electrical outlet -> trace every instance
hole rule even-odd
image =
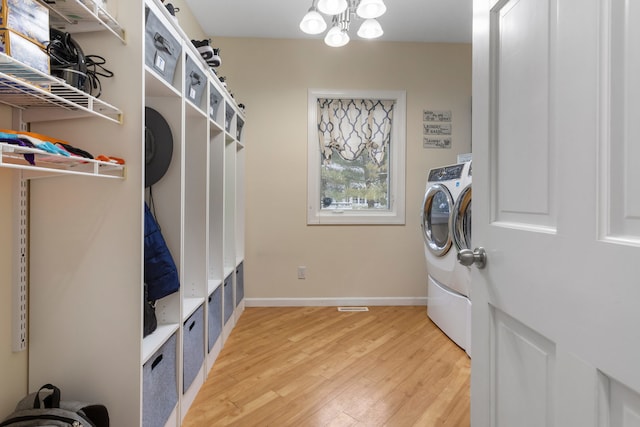
[[[297,270],[298,278],[299,279],[306,279],[306,266],[299,266]]]

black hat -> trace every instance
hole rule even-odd
[[[149,187],[154,184],[162,178],[166,172],[171,162],[173,150],[173,142],[171,130],[168,124],[162,115],[152,108],[145,107],[145,187]]]

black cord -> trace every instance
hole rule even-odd
[[[79,63],[81,61],[78,52],[60,39],[56,37],[52,39],[47,47],[47,52],[52,60],[52,70],[57,70],[72,69],[84,75]],[[97,90],[96,98],[100,97],[102,92],[101,83],[99,77],[111,78],[115,74],[105,67],[106,61],[104,57],[97,55],[86,55],[84,58],[84,67],[86,67],[86,78],[89,84],[89,93],[92,94]]]
[[[53,59],[52,66],[57,68],[62,67],[66,67],[73,66],[77,65],[78,60],[77,55],[70,51],[66,45],[59,39],[56,38],[51,40],[46,49],[49,56]]]
[[[101,83],[98,77],[99,76],[107,78],[110,78],[114,76],[113,72],[104,67],[104,64],[106,64],[106,60],[102,57],[98,55],[86,55],[85,60],[87,68],[87,77],[89,80],[93,89],[97,89],[98,91],[97,95],[94,97],[99,98],[101,94]]]

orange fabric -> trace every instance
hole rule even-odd
[[[123,159],[117,157],[102,155],[103,154],[96,156],[95,159],[100,161],[119,164],[124,166],[125,162]]]

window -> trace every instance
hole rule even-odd
[[[405,224],[405,181],[406,96],[404,91],[347,91],[309,90],[308,103],[308,224]]]

